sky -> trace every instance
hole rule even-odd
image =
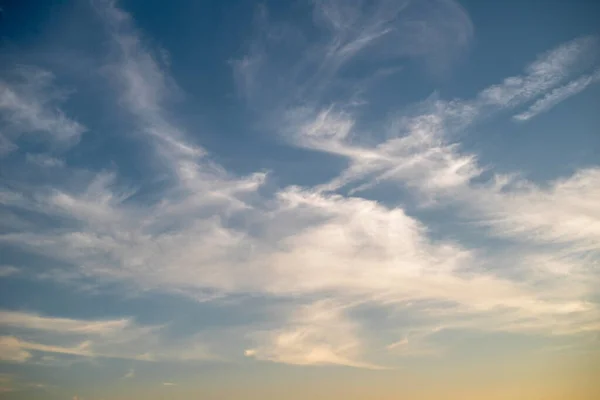
[[[600,3],[592,1],[362,0],[218,1],[5,0],[0,2],[0,399],[102,400],[147,399],[382,399],[507,399],[588,400],[600,398],[600,62]]]

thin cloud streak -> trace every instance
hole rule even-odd
[[[540,114],[548,111],[563,101],[585,90],[591,85],[600,81],[600,69],[592,74],[581,77],[565,85],[555,89],[536,102],[525,112],[513,116],[513,119],[520,121],[526,121]]]
[[[352,1],[322,0],[312,3],[313,21],[313,30],[322,33],[322,40],[308,41],[310,34],[291,22],[272,20],[267,7],[258,7],[255,18],[256,37],[251,40],[247,53],[231,63],[240,92],[260,116],[263,108],[280,111],[298,103],[316,105],[332,95],[354,97],[359,104],[361,95],[375,80],[374,76],[384,77],[390,69],[381,65],[392,60],[401,65],[411,60],[424,63],[433,74],[444,74],[468,48],[473,34],[473,26],[466,11],[454,0],[426,0],[417,2],[381,0],[373,1]],[[370,74],[349,85],[339,75],[340,70],[356,62],[363,62],[370,59]],[[278,49],[282,50],[291,48],[295,50],[291,59],[279,59]],[[268,125],[279,126],[280,120],[273,120],[272,115],[262,115]],[[274,75],[281,77],[275,82],[270,79]]]
[[[43,136],[57,149],[73,146],[78,142],[81,135],[87,130],[82,124],[66,116],[59,106],[67,97],[67,92],[61,92],[55,87],[53,74],[45,70],[29,67],[17,66],[10,76],[10,80],[0,79],[0,151],[0,156],[5,155],[18,149],[20,138],[25,134],[33,134]]]
[[[101,321],[84,321],[65,318],[58,318],[44,317],[37,314],[33,314],[20,312],[0,311],[0,325],[8,326],[27,329],[32,329],[53,332],[81,334],[96,334],[100,335],[117,333],[125,329],[130,325],[130,321],[126,319]]]
[[[0,336],[0,344],[3,360],[21,363],[27,362],[54,365],[60,365],[62,358],[48,361],[43,357],[38,357],[37,353],[47,353],[62,357],[69,356],[88,358],[109,358],[133,360],[149,362],[163,360],[189,361],[218,360],[216,356],[212,354],[208,344],[203,343],[199,337],[177,343],[170,343],[165,335],[165,326],[141,326],[128,319],[91,321],[41,316],[31,313],[0,311],[0,325],[12,335]],[[41,341],[28,340],[33,333],[35,337],[41,337]]]

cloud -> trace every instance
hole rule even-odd
[[[92,321],[40,316],[40,314],[9,311],[0,311],[0,326],[4,326],[4,332],[12,332],[14,336],[2,336],[2,344],[11,360],[23,362],[32,358],[32,351],[46,353],[87,357],[105,357],[142,359],[146,358],[143,353],[135,354],[139,349],[133,349],[131,345],[135,343],[147,347],[156,341],[155,334],[157,327],[138,327],[129,319]],[[39,337],[51,345],[25,339],[27,337]]]
[[[93,354],[88,351],[89,342],[84,342],[74,347],[67,347],[48,345],[32,342],[24,341],[12,336],[1,336],[0,341],[1,345],[8,350],[9,354],[14,354],[18,353],[23,355],[23,359],[15,359],[15,361],[25,361],[31,357],[31,354],[27,351],[36,351],[79,356],[90,356]]]
[[[462,188],[469,187],[470,181],[481,176],[488,167],[479,165],[477,155],[461,152],[460,144],[451,141],[473,126],[490,119],[505,109],[514,109],[540,96],[545,96],[531,106],[531,110],[541,111],[569,93],[574,93],[588,85],[594,80],[594,74],[581,77],[562,87],[551,90],[594,61],[598,42],[595,36],[575,39],[543,54],[525,68],[525,74],[507,78],[504,82],[487,87],[471,99],[442,100],[436,95],[400,113],[392,114],[391,118],[381,123],[371,123],[367,131],[351,103],[338,102],[324,107],[301,105],[290,105],[279,120],[283,128],[277,128],[278,132],[295,145],[341,156],[349,159],[349,166],[330,182],[322,184],[318,189],[327,191],[348,190],[348,194],[355,195],[383,183],[402,181],[412,192],[416,191],[425,204],[434,202],[441,196],[449,196]]]
[[[402,289],[410,290],[411,282],[417,291],[420,287],[410,280],[431,271],[442,273],[457,268],[469,259],[469,252],[450,243],[431,242],[427,237],[424,226],[409,216],[400,208],[389,209],[375,202],[357,198],[346,198],[336,195],[329,196],[309,191],[291,190],[280,193],[283,215],[289,215],[287,223],[298,231],[285,236],[280,246],[285,249],[274,254],[272,264],[274,268],[272,276],[279,279],[279,284],[272,289],[291,292],[313,292],[337,290],[343,293],[365,294],[386,293],[392,286],[396,286],[400,296]],[[303,219],[315,221],[302,228],[298,228]]]
[[[19,269],[13,266],[7,265],[0,265],[0,278],[12,276],[20,273]]]
[[[422,57],[426,59],[430,68],[434,68],[434,64],[445,66],[454,57],[469,44],[473,30],[472,24],[465,10],[454,1],[424,1],[416,3],[405,1],[347,2],[335,0],[323,0],[315,2],[314,12],[316,24],[327,26],[331,33],[331,39],[328,43],[325,59],[325,64],[332,74],[344,64],[361,53],[369,51],[376,57],[394,57],[403,56]]]
[[[473,26],[466,11],[456,2],[451,0],[399,1],[382,0],[372,1],[355,1],[321,0],[312,3],[313,20],[304,26],[295,22],[274,20],[265,6],[258,7],[255,18],[255,34],[248,47],[248,51],[232,64],[238,88],[254,109],[260,113],[263,108],[269,110],[285,108],[296,103],[315,104],[326,98],[352,98],[360,102],[358,98],[373,83],[380,78],[389,74],[389,65],[392,61],[401,65],[410,60],[423,61],[429,71],[438,75],[445,73],[467,49],[473,34]],[[351,65],[362,67],[367,73],[353,80],[339,72]],[[277,126],[279,121],[269,121]]]
[[[2,128],[2,133],[0,137],[0,155],[16,150],[18,146],[18,139],[25,134],[31,134],[42,135],[52,148],[71,146],[77,143],[81,134],[87,129],[78,122],[69,118],[59,107],[60,103],[64,101],[67,93],[56,88],[53,74],[47,71],[31,67],[19,66],[12,73],[11,79],[0,79],[0,120]]]
[[[123,379],[130,379],[135,377],[135,371],[134,369],[130,369],[123,377]]]
[[[167,73],[151,50],[147,48],[141,35],[137,30],[131,17],[125,12],[115,6],[114,2],[106,0],[94,2],[95,7],[111,38],[116,54],[112,63],[108,65],[109,77],[113,79],[114,88],[119,92],[123,104],[135,119],[142,133],[154,141],[158,154],[164,158],[168,165],[176,169],[183,168],[181,158],[188,159],[194,159],[203,155],[204,151],[201,147],[187,142],[183,130],[169,120],[165,107],[178,90],[177,86]]]
[[[538,115],[538,114],[546,112],[561,102],[583,91],[588,87],[596,82],[600,81],[600,69],[592,74],[583,76],[577,79],[572,81],[565,85],[555,89],[536,102],[526,111],[514,116],[513,119],[520,121],[526,121]]]
[[[503,83],[486,88],[479,96],[480,100],[488,104],[503,106],[514,106],[525,101],[535,98],[556,86],[566,79],[583,64],[589,63],[589,56],[598,52],[598,38],[594,36],[588,36],[575,39],[547,52],[539,57],[536,61],[528,66],[526,70],[526,75],[506,78]]]
[[[379,367],[356,360],[361,352],[362,343],[357,336],[358,325],[344,316],[343,307],[326,301],[318,301],[318,302],[302,307],[294,312],[284,328],[263,332],[257,335],[261,344],[257,347],[245,351],[246,356],[258,359],[297,365],[340,365],[364,368],[378,369]]]
[[[136,128],[136,140],[152,144],[142,174],[167,176],[160,187],[131,186],[117,166],[105,171],[76,169],[50,155],[29,155],[25,162],[75,172],[68,180],[1,188],[0,202],[15,223],[0,234],[1,244],[44,256],[49,266],[45,276],[98,285],[118,283],[128,292],[154,290],[203,300],[248,295],[267,299],[270,304],[286,303],[265,321],[253,323],[236,339],[253,359],[300,365],[339,365],[379,369],[390,360],[374,360],[378,350],[390,357],[436,355],[443,351],[436,333],[448,330],[473,330],[546,336],[561,335],[573,337],[598,330],[598,307],[589,300],[599,240],[597,199],[600,183],[597,168],[588,168],[568,177],[541,184],[491,173],[475,154],[467,153],[456,140],[465,130],[503,110],[519,107],[541,98],[531,109],[540,110],[562,95],[560,86],[579,70],[596,39],[579,38],[542,55],[521,74],[487,88],[470,99],[444,100],[435,95],[410,109],[392,113],[388,120],[366,124],[357,110],[356,93],[363,97],[369,80],[353,79],[348,93],[335,86],[344,80],[344,69],[349,63],[417,58],[428,63],[448,63],[467,47],[473,31],[465,11],[454,2],[353,2],[315,1],[313,24],[326,33],[298,59],[280,65],[269,49],[297,45],[306,50],[300,28],[284,24],[274,31],[268,13],[258,16],[262,36],[242,60],[233,63],[242,91],[289,142],[297,146],[345,158],[348,165],[332,179],[313,187],[290,185],[262,190],[270,175],[260,172],[239,177],[212,161],[206,149],[195,142],[194,135],[173,116],[180,91],[165,64],[135,26],[132,17],[107,0],[93,3],[109,35],[112,51],[105,74],[123,111]],[[1,311],[0,324],[11,331],[1,338],[2,356],[13,362],[33,361],[39,352],[80,357],[111,357],[139,360],[204,360],[217,358],[202,334],[175,341],[158,326],[141,326],[131,318],[82,320],[21,311]],[[424,211],[448,211],[463,225],[451,233],[436,230],[436,223],[422,218]],[[371,307],[388,317],[408,316],[412,325],[368,323],[355,312],[362,307]],[[386,184],[407,193],[406,197],[371,198],[370,190]],[[283,74],[281,87],[255,90],[274,69]],[[56,222],[33,228],[18,218],[25,214]],[[466,241],[461,229],[479,238]]]
[[[497,234],[521,238],[522,240],[535,241],[550,244],[567,244],[575,251],[600,251],[600,208],[592,199],[599,197],[600,168],[579,169],[573,176],[556,180],[543,187],[524,181],[513,182],[514,189],[495,191],[472,191],[477,197],[473,198],[472,207],[483,211],[487,218],[483,221],[494,228]]]
[[[386,349],[396,356],[409,357],[426,357],[439,356],[443,354],[444,350],[439,344],[431,343],[428,341],[429,337],[443,330],[443,326],[431,328],[427,327],[420,329],[408,331],[403,338],[386,346]]]
[[[215,163],[203,158],[204,149],[190,142],[187,133],[171,121],[168,110],[169,98],[176,89],[166,70],[144,44],[129,15],[107,1],[99,1],[94,4],[111,37],[116,56],[111,61],[108,77],[112,79],[118,95],[140,130],[142,140],[150,139],[157,150],[152,162],[173,178],[159,197],[159,201],[144,208],[137,204],[126,204],[129,197],[135,194],[136,189],[119,187],[116,171],[95,173],[90,171],[82,175],[91,178],[72,183],[69,187],[51,186],[35,193],[17,193],[8,190],[2,200],[5,205],[73,222],[80,228],[72,231],[27,233],[19,232],[3,235],[2,241],[31,245],[50,257],[67,260],[83,267],[84,275],[103,276],[109,279],[128,279],[143,287],[180,287],[182,283],[190,280],[190,272],[196,277],[206,276],[208,287],[229,286],[227,275],[220,274],[217,259],[235,256],[231,250],[238,246],[245,235],[227,226],[227,217],[247,208],[245,197],[255,192],[265,181],[265,173],[258,173],[239,178],[232,176]],[[212,271],[194,272],[191,264],[209,264]],[[107,268],[106,257],[115,258],[122,268]],[[138,279],[138,267],[148,262],[149,273]],[[70,249],[63,254],[57,249],[64,244]],[[174,265],[171,272],[162,268],[168,265]],[[174,280],[172,286],[162,280]]]
[[[352,130],[355,123],[351,117],[342,113],[336,115],[330,110],[319,113],[314,121],[310,120],[299,128],[300,133],[296,140],[300,145],[345,156],[351,160],[350,166],[331,182],[322,186],[323,190],[336,190],[354,182],[368,180],[368,182],[352,188],[350,193],[357,193],[385,181],[399,179],[426,192],[442,191],[462,185],[481,173],[481,169],[476,165],[476,157],[472,155],[461,156],[456,150],[456,145],[445,144],[446,122],[451,112],[450,107],[442,104],[434,104],[434,111],[411,118],[403,118],[393,122],[388,129],[388,140],[376,146],[362,145],[355,140],[361,134]]]
[[[65,166],[65,161],[45,154],[30,154],[29,152],[26,156],[26,161],[30,163],[38,166],[44,168],[59,168]]]
[[[478,163],[478,156],[461,151],[459,144],[450,142],[450,137],[444,115],[445,111],[436,108],[431,112],[416,117],[392,122],[391,139],[373,147],[357,145],[350,140],[342,140],[325,136],[315,140],[315,134],[303,135],[299,140],[312,148],[328,151],[349,157],[351,161],[350,166],[332,181],[321,186],[321,190],[334,191],[347,186],[351,193],[357,193],[386,181],[400,182],[429,199],[433,197],[469,207],[471,215],[474,211],[499,234],[548,243],[568,244],[582,250],[598,250],[597,224],[600,216],[594,202],[589,200],[599,196],[596,192],[598,169],[594,167],[579,170],[572,176],[549,182],[542,186],[519,178],[496,175],[487,183],[473,183],[474,178],[479,178],[486,168]],[[320,121],[316,126],[322,131],[335,130],[339,132],[342,125],[338,122],[324,126]],[[344,126],[351,127],[355,123],[347,119]],[[346,132],[342,135],[347,138],[351,133]]]
[[[341,113],[330,116],[331,110],[323,111],[313,121],[309,118],[302,119],[307,125],[298,124],[297,143],[304,146],[345,156],[351,160],[350,166],[330,182],[322,185],[318,189],[326,192],[346,189],[353,195],[387,181],[402,184],[419,197],[420,204],[444,204],[466,208],[463,215],[494,228],[495,234],[541,244],[556,244],[569,245],[573,251],[598,251],[596,226],[600,215],[588,199],[595,198],[597,168],[582,169],[572,176],[540,185],[519,178],[493,175],[490,180],[482,182],[481,177],[486,167],[479,164],[477,156],[463,152],[458,144],[451,142],[456,104],[435,100],[414,117],[402,117],[389,124],[387,140],[375,145],[359,144],[353,138],[361,136],[353,128],[356,124],[350,115]],[[460,113],[458,120],[465,119]]]
[[[297,249],[299,254],[275,263],[303,273],[292,280],[322,291],[340,289],[346,296],[354,290],[368,290],[376,277],[382,280],[377,293],[388,293],[385,288],[393,286],[389,299],[433,299],[454,303],[451,309],[421,311],[444,325],[444,329],[488,329],[522,333],[576,334],[597,329],[598,311],[594,305],[583,301],[592,291],[594,256],[585,255],[599,250],[595,229],[600,216],[588,200],[596,197],[596,168],[581,170],[571,177],[540,185],[525,180],[496,175],[482,181],[485,166],[481,166],[476,155],[463,152],[458,144],[450,142],[455,134],[505,108],[514,108],[546,93],[584,65],[586,56],[596,48],[596,37],[575,39],[541,56],[526,69],[526,75],[510,78],[481,92],[474,99],[445,101],[433,98],[403,117],[395,117],[381,128],[386,139],[378,143],[373,134],[363,132],[351,107],[338,104],[324,108],[292,107],[286,114],[283,132],[296,145],[347,157],[351,164],[335,178],[312,191],[292,191],[294,203],[321,207],[333,199],[331,208],[345,217],[356,215],[343,204],[358,204],[363,200],[324,194],[343,190],[354,196],[386,181],[402,184],[427,204],[458,207],[463,217],[492,227],[496,235],[521,241],[516,250],[522,259],[510,268],[525,277],[522,283],[498,277],[495,269],[508,264],[506,256],[486,254],[484,261],[477,253],[445,244],[458,257],[454,267],[444,268],[422,258],[410,260],[410,251],[398,250],[403,256],[386,258],[386,238],[392,243],[412,243],[404,238],[394,240],[389,227],[380,227],[367,231],[373,236],[364,241],[351,241],[345,238],[359,238],[353,225],[332,225],[333,218],[308,230],[285,249]],[[431,247],[419,247],[427,242],[426,233],[417,229],[415,249],[419,255],[431,255],[445,245],[433,242]],[[368,243],[370,239],[384,247],[372,253],[381,256],[375,261],[370,259]],[[404,262],[421,273],[415,278],[399,267]],[[363,213],[371,224],[378,220],[373,206]],[[412,353],[429,353],[430,344],[421,343]],[[563,246],[548,252],[535,246],[557,244]],[[327,273],[305,272],[310,264]],[[397,279],[387,272],[404,273],[403,280]],[[406,336],[394,348],[405,348]],[[560,88],[546,96],[547,100],[561,92]],[[533,282],[544,279],[544,287],[536,287]],[[569,275],[568,284],[560,280],[559,276]],[[391,222],[394,210],[382,220]],[[485,287],[484,292],[472,291],[473,287]],[[359,253],[343,253],[350,249],[360,249]],[[398,221],[393,227],[408,226]],[[383,232],[378,240],[373,232]],[[492,265],[493,270],[486,270],[485,265]],[[383,267],[389,259],[390,269]]]
[[[13,383],[15,377],[11,374],[2,373],[1,375],[0,373],[0,393],[6,393],[11,392],[15,390]]]
[[[2,336],[0,338],[0,360],[4,361],[8,361],[21,363],[26,361],[32,357],[32,354],[24,349],[22,349],[17,339],[12,337]]]
[[[413,180],[422,190],[439,191],[463,185],[484,171],[477,164],[477,155],[461,155],[457,144],[449,143],[449,138],[492,116],[501,110],[520,106],[541,95],[546,95],[532,106],[529,112],[518,115],[527,116],[530,111],[536,114],[564,97],[583,89],[594,81],[596,74],[586,75],[562,87],[549,91],[590,62],[589,58],[597,49],[597,37],[582,37],[561,45],[543,55],[526,67],[526,74],[508,78],[502,83],[485,88],[473,99],[444,101],[434,96],[401,117],[393,117],[391,121],[372,127],[380,133],[358,131],[355,127],[361,122],[356,120],[351,106],[342,103],[322,108],[292,106],[286,111],[283,123],[287,128],[280,131],[294,144],[347,157],[351,163],[349,167],[330,183],[323,185],[323,189],[336,190],[354,181],[369,180],[367,184],[353,188],[353,193],[366,189],[384,181],[397,179],[405,181]],[[385,136],[386,140],[377,143],[377,137]]]
[[[10,336],[2,336],[0,342],[4,349],[3,356],[6,360],[20,362],[28,361],[51,365],[60,364],[63,360],[49,357],[34,357],[35,352],[91,358],[113,358],[146,361],[169,360],[185,361],[216,360],[208,346],[198,337],[180,340],[176,343],[171,342],[164,326],[141,326],[128,318],[111,320],[79,320],[67,318],[47,317],[32,313],[0,311],[0,325],[5,333],[10,333]],[[134,371],[130,370],[126,377],[133,377]]]
[[[0,311],[0,325],[28,329],[32,329],[51,332],[102,335],[119,333],[127,328],[131,325],[130,321],[126,319],[101,321],[93,321],[77,320],[66,318],[58,318],[44,317],[37,314],[18,312],[4,311]]]

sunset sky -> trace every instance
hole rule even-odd
[[[0,0],[0,399],[101,400],[159,399],[420,400],[592,400],[600,398],[600,25],[600,2],[584,0],[208,0],[186,1],[130,0]]]

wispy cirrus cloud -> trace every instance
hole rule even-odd
[[[541,95],[546,95],[530,108],[531,116],[577,92],[594,82],[596,74],[586,75],[565,86],[549,91],[589,63],[590,54],[598,51],[598,41],[596,37],[585,37],[571,41],[543,54],[526,68],[526,74],[508,78],[502,83],[485,88],[472,99],[455,99],[448,101],[432,98],[426,101],[407,116],[397,117],[375,127],[380,132],[374,137],[385,137],[383,141],[373,143],[373,134],[356,130],[357,120],[351,106],[342,102],[323,108],[292,107],[287,111],[285,120],[289,127],[283,134],[298,145],[347,157],[351,163],[350,167],[325,187],[333,191],[353,181],[369,178],[369,183],[353,188],[354,192],[394,178],[407,181],[411,179],[421,187],[438,190],[453,186],[463,185],[483,171],[477,164],[477,155],[461,155],[458,149],[459,143],[452,144],[454,135],[467,129],[475,123],[488,119],[499,111],[519,107]]]
[[[25,362],[32,357],[31,353],[20,347],[18,340],[12,337],[6,337],[2,336],[0,339],[0,360],[4,361],[15,362]]]
[[[48,353],[60,355],[87,357],[110,357],[114,358],[149,359],[146,354],[137,354],[129,349],[130,345],[135,342],[141,342],[147,345],[155,340],[154,335],[158,327],[140,327],[128,319],[112,320],[80,320],[42,316],[38,314],[13,311],[0,311],[0,324],[5,334],[0,340],[7,360],[21,362],[34,360],[34,353]]]
[[[0,311],[0,325],[26,329],[32,329],[53,332],[76,334],[89,334],[98,335],[113,334],[125,329],[131,322],[126,319],[101,321],[85,321],[66,318],[51,318],[29,313],[9,311]]]
[[[530,106],[528,110],[522,113],[513,116],[513,119],[520,121],[526,121],[536,116],[541,113],[546,112],[563,101],[583,91],[591,85],[600,81],[600,69],[591,74],[580,77],[563,86],[556,88]]]
[[[12,361],[23,362],[29,360],[32,356],[31,351],[36,351],[68,355],[81,356],[90,356],[94,355],[86,348],[89,346],[89,342],[83,342],[74,347],[67,347],[43,344],[22,340],[12,336],[2,336],[0,339],[0,346],[5,350],[8,355],[8,360]]]
[[[199,338],[192,338],[181,342],[181,347],[169,341],[164,326],[139,325],[130,319],[100,320],[82,320],[45,316],[34,313],[11,311],[0,311],[0,323],[4,336],[0,336],[0,344],[3,360],[21,363],[59,364],[64,356],[89,358],[110,358],[143,361],[175,360],[180,361],[216,360],[207,343],[202,343]],[[59,359],[49,360],[42,354],[51,354]]]
[[[575,39],[545,53],[539,56],[536,61],[527,66],[525,75],[506,78],[501,84],[494,85],[481,92],[478,98],[485,103],[505,107],[513,107],[535,98],[560,84],[583,67],[588,66],[598,56],[598,38],[594,36],[588,36]]]
[[[258,113],[264,106],[268,109],[288,107],[297,103],[315,104],[332,97],[350,98],[359,105],[363,93],[372,83],[398,69],[388,67],[391,62],[402,64],[411,60],[424,63],[433,74],[444,74],[468,48],[473,34],[473,26],[466,11],[456,2],[449,0],[401,1],[379,0],[371,2],[359,1],[322,0],[314,2],[310,5],[313,16],[310,27],[299,26],[288,21],[272,20],[267,7],[259,7],[255,17],[256,34],[250,41],[248,52],[232,63],[238,88]],[[369,74],[352,79],[339,72],[353,64],[368,65]],[[281,121],[273,121],[271,117],[263,116],[276,126]],[[312,32],[320,32],[319,40],[314,40]]]
[[[100,0],[93,3],[112,40],[114,55],[112,61],[107,66],[108,73],[123,103],[134,117],[142,133],[156,141],[156,149],[160,155],[172,161],[180,157],[201,157],[204,151],[200,146],[190,143],[182,129],[169,120],[166,106],[179,90],[176,84],[165,71],[166,65],[160,63],[160,59],[147,48],[130,15],[118,8],[113,0]]]
[[[599,195],[600,171],[597,167],[577,171],[574,175],[551,182],[547,187],[540,187],[525,181],[515,181],[513,190],[505,191],[507,186],[501,186],[502,190],[485,192],[474,190],[473,195],[481,194],[478,200],[473,201],[472,207],[482,209],[486,215],[485,223],[492,225],[498,234],[519,237],[523,240],[554,244],[568,244],[571,249],[578,251],[600,251],[598,244],[600,229],[600,209],[592,199]]]
[[[273,189],[273,194],[259,192],[268,177],[264,172],[238,177],[210,160],[210,154],[196,142],[196,132],[175,121],[172,100],[180,90],[154,50],[147,44],[131,16],[107,0],[93,3],[112,41],[106,76],[122,109],[136,128],[136,139],[152,145],[146,173],[168,175],[165,184],[145,198],[121,176],[117,167],[109,171],[79,171],[74,181],[45,184],[23,190],[9,186],[1,191],[0,203],[15,215],[30,213],[57,222],[56,226],[30,227],[16,223],[0,235],[0,243],[45,257],[51,267],[83,281],[122,283],[127,289],[160,291],[203,299],[247,294],[290,305],[269,315],[273,321],[251,323],[237,339],[251,358],[298,365],[341,365],[369,368],[385,367],[394,357],[439,354],[444,346],[435,342],[437,334],[448,330],[473,330],[547,336],[560,335],[574,337],[597,330],[598,308],[589,299],[592,288],[589,254],[598,250],[597,213],[597,168],[592,168],[544,185],[494,174],[475,155],[462,150],[456,135],[498,112],[561,95],[559,86],[580,68],[596,39],[579,38],[542,55],[521,74],[485,89],[470,99],[444,100],[434,96],[407,111],[398,109],[385,122],[364,124],[357,106],[369,82],[368,78],[351,79],[344,90],[337,85],[345,80],[344,68],[356,62],[417,59],[429,64],[450,65],[467,47],[473,32],[468,16],[457,3],[448,1],[406,2],[319,1],[314,4],[311,23],[323,31],[322,39],[308,46],[300,29],[285,23],[274,27],[265,8],[257,18],[262,36],[251,44],[251,52],[233,65],[242,92],[291,144],[345,158],[349,164],[332,179],[314,187],[287,185]],[[13,330],[0,340],[8,359],[18,362],[31,361],[38,352],[87,357],[117,357],[138,360],[203,360],[216,358],[199,335],[174,342],[157,327],[140,326],[131,319],[79,320],[6,310],[0,314],[0,324]],[[419,218],[419,211],[427,207],[439,209],[452,205],[468,228],[488,227],[485,239],[516,241],[514,256],[496,254],[484,243],[463,240],[459,232],[444,236]],[[416,321],[385,329],[372,327],[352,312],[365,304],[391,317],[406,313]],[[406,206],[407,198],[372,199],[368,191],[390,182],[418,200],[417,212]],[[290,45],[306,50],[281,63],[271,50]],[[71,170],[70,166],[47,157],[30,156],[28,163]],[[389,356],[374,362],[372,348]],[[544,248],[559,244],[570,251]],[[382,72],[379,63],[368,71]]]
[[[338,304],[326,304],[328,301],[319,301],[299,308],[293,313],[283,328],[258,333],[254,336],[258,342],[259,346],[245,351],[246,356],[258,359],[297,365],[342,365],[362,368],[379,369],[378,366],[362,362],[357,357],[365,350],[361,348],[362,342],[358,337],[359,326],[353,321],[344,316],[344,307]]]
[[[380,268],[373,275],[384,279],[386,283],[395,282],[396,296],[420,299],[419,288],[423,288],[423,298],[450,301],[457,305],[456,310],[469,310],[465,321],[457,314],[443,310],[449,319],[443,329],[477,329],[478,325],[515,332],[541,332],[546,328],[555,333],[574,334],[596,329],[597,310],[595,305],[583,301],[591,292],[590,269],[598,260],[585,254],[598,251],[595,227],[600,219],[593,205],[584,199],[595,198],[595,168],[579,172],[571,177],[551,182],[546,188],[525,180],[495,175],[482,182],[481,178],[488,167],[479,164],[477,155],[461,151],[460,144],[451,142],[457,134],[502,110],[516,108],[540,96],[545,96],[532,109],[565,95],[564,90],[571,91],[589,84],[589,76],[584,76],[579,83],[550,91],[589,65],[590,56],[597,50],[597,37],[584,37],[564,44],[544,54],[527,67],[524,75],[505,79],[503,83],[486,88],[473,99],[444,101],[433,98],[407,116],[395,117],[386,124],[370,127],[380,133],[366,132],[351,104],[341,102],[325,107],[292,106],[286,111],[283,126],[279,131],[297,145],[342,156],[350,160],[350,165],[331,181],[316,188],[309,199],[323,205],[328,196],[320,197],[321,193],[336,192],[343,189],[354,195],[387,181],[401,184],[427,201],[438,199],[440,205],[449,203],[462,209],[468,220],[476,220],[490,226],[503,237],[522,241],[518,250],[527,262],[518,264],[518,269],[527,276],[522,285],[479,269],[481,265],[503,265],[506,261],[499,257],[485,262],[474,254],[458,260],[456,269],[446,269],[439,264],[428,271],[425,259],[407,261],[409,252],[402,251],[403,258],[390,258],[391,265],[399,266],[404,260],[423,274],[419,280],[407,276],[400,282]],[[301,254],[305,257],[323,246],[326,236],[329,244],[322,254],[336,256],[322,265],[373,265],[360,257],[368,253],[365,247],[347,243],[339,246],[344,249],[361,248],[360,254],[354,254],[352,259],[341,263],[343,256],[332,250],[333,238],[353,237],[352,228],[346,224],[339,232],[329,231],[320,240],[317,232],[309,230],[312,241]],[[330,281],[342,284],[346,291],[352,287],[352,276],[366,286],[372,277],[354,273],[343,273]],[[486,295],[470,293],[468,279],[461,275],[462,269],[480,271],[471,284],[486,288]],[[570,247],[566,254],[561,250],[548,253],[534,246],[557,243]],[[558,284],[557,271],[569,274],[571,293],[564,292]],[[540,272],[545,280],[544,288],[533,288]],[[381,228],[368,232],[383,232],[391,238],[389,229]],[[302,266],[311,265],[317,257],[303,261]],[[424,343],[413,352],[421,352],[430,345]],[[372,207],[367,216],[372,223],[375,219]],[[431,248],[419,254],[435,254]],[[436,293],[437,283],[444,291]],[[384,140],[378,143],[376,138],[384,136]],[[385,285],[378,289],[385,294]],[[406,344],[401,341],[394,349]],[[348,203],[359,201],[353,197]],[[393,243],[407,243],[400,239]],[[462,254],[459,246],[455,254]],[[346,210],[343,215],[354,215]],[[422,236],[416,236],[421,244]],[[338,204],[336,210],[344,209]]]
[[[17,268],[13,266],[7,265],[1,265],[0,268],[0,278],[3,277],[8,277],[14,275],[19,274],[20,270]]]
[[[38,166],[42,168],[58,168],[66,166],[64,160],[44,154],[32,154],[28,153],[26,156],[26,160],[27,162]]]
[[[256,191],[264,182],[265,174],[257,173],[247,177],[238,178],[231,176],[219,166],[204,157],[204,151],[198,146],[189,142],[190,136],[169,118],[168,106],[174,85],[164,66],[160,65],[152,51],[145,46],[129,15],[116,7],[113,2],[99,1],[94,4],[113,41],[115,53],[110,62],[109,75],[117,94],[139,128],[142,140],[149,139],[154,146],[162,173],[170,174],[174,179],[168,182],[158,201],[145,207],[124,204],[137,190],[120,186],[115,172],[86,173],[85,178],[68,187],[50,186],[41,193],[7,193],[3,198],[4,205],[72,221],[84,230],[58,233],[53,239],[46,236],[47,232],[41,234],[16,232],[3,236],[3,240],[33,244],[49,256],[65,259],[55,251],[59,242],[66,244],[71,249],[69,259],[81,265],[93,275],[100,272],[104,277],[122,279],[129,274],[131,280],[145,287],[153,287],[168,276],[179,282],[189,280],[188,273],[165,272],[162,268],[170,264],[177,270],[187,263],[197,264],[200,254],[208,266],[211,260],[228,257],[228,252],[237,245],[244,235],[225,226],[228,215],[247,208],[243,197]],[[130,259],[124,263],[132,266],[119,272],[113,268],[106,269],[106,256]],[[218,276],[218,263],[211,267],[212,273],[193,273],[198,276],[204,276],[211,282],[227,280]],[[153,259],[148,273],[141,281],[136,278],[138,266]],[[166,248],[170,248],[169,256],[156,258]],[[208,287],[228,285],[225,283],[208,283]],[[172,257],[182,259],[174,264]],[[206,244],[198,248],[198,243]]]
[[[67,116],[58,106],[67,96],[68,92],[58,90],[54,82],[54,75],[46,70],[18,65],[10,74],[6,74],[6,79],[0,80],[0,121],[2,125],[0,140],[0,155],[16,150],[18,146],[18,140],[23,135],[40,135],[54,147],[59,146],[70,146],[78,142],[80,136],[86,129],[83,125]]]

